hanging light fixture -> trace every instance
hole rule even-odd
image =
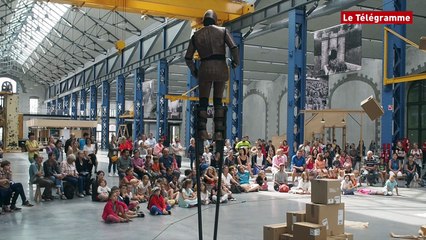
[[[344,117],[341,122],[343,124],[345,124],[346,123]]]
[[[322,125],[323,124],[325,123],[325,119],[323,117],[321,120]]]

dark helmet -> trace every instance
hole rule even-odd
[[[215,12],[212,10],[210,9],[206,11],[203,18],[203,24],[204,26],[215,25],[217,24],[217,16]]]

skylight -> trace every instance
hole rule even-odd
[[[7,31],[12,39],[14,39],[11,49],[11,57],[15,59],[19,63],[23,65],[39,45],[45,38],[69,8],[69,5],[41,2],[30,0],[19,0],[16,9],[19,9],[14,14],[11,20],[12,23],[23,21],[21,29],[16,29],[16,26],[10,25],[8,31]],[[54,44],[48,39],[50,46]],[[32,66],[33,62],[34,61],[30,61]],[[41,50],[45,53],[44,49]]]

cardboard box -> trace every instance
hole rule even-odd
[[[379,102],[372,97],[374,96],[371,96],[361,102],[360,104],[363,109],[372,121],[376,120],[384,114],[384,110],[382,106],[378,103]]]
[[[306,222],[299,222],[294,224],[294,231],[293,238],[296,240],[326,240],[327,236],[325,226],[317,224]]]
[[[286,213],[287,225],[287,232],[289,233],[293,233],[293,224],[297,222],[305,222],[306,215],[305,211],[290,211]]]
[[[341,184],[341,181],[332,179],[316,179],[311,181],[311,202],[319,204],[337,204],[341,203],[341,192],[340,188]]]
[[[279,240],[281,234],[287,233],[287,224],[285,223],[280,223],[278,224],[264,225],[264,231],[263,229],[264,238],[262,239],[267,240]]]
[[[346,233],[339,235],[335,236],[331,236],[327,237],[327,240],[353,240],[354,238],[353,234],[351,233]]]
[[[287,234],[283,234],[280,236],[280,240],[293,240],[294,238],[293,239],[293,234],[285,233]]]
[[[306,203],[306,221],[309,222],[324,225],[326,229],[328,236],[334,236],[339,235],[344,233],[344,220],[345,218],[344,203],[331,205],[318,204],[310,203]]]

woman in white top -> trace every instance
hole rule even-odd
[[[180,194],[179,195],[179,202],[178,200],[179,207],[182,207],[187,208],[196,206],[198,202],[197,197],[193,191],[191,187],[192,187],[192,180],[190,179],[188,179],[184,181],[182,189]]]
[[[85,155],[88,160],[89,158],[89,164],[93,165],[90,167],[89,168],[90,173],[94,165],[95,169],[95,174],[97,171],[97,163],[96,152],[96,148],[95,144],[92,144],[92,140],[91,138],[87,138],[86,140],[86,144],[83,149]]]
[[[292,187],[290,191],[289,191],[290,193],[301,194],[310,194],[311,188],[311,184],[309,178],[309,177],[306,172],[303,172],[301,176],[301,178],[299,178],[298,185],[297,187]]]

